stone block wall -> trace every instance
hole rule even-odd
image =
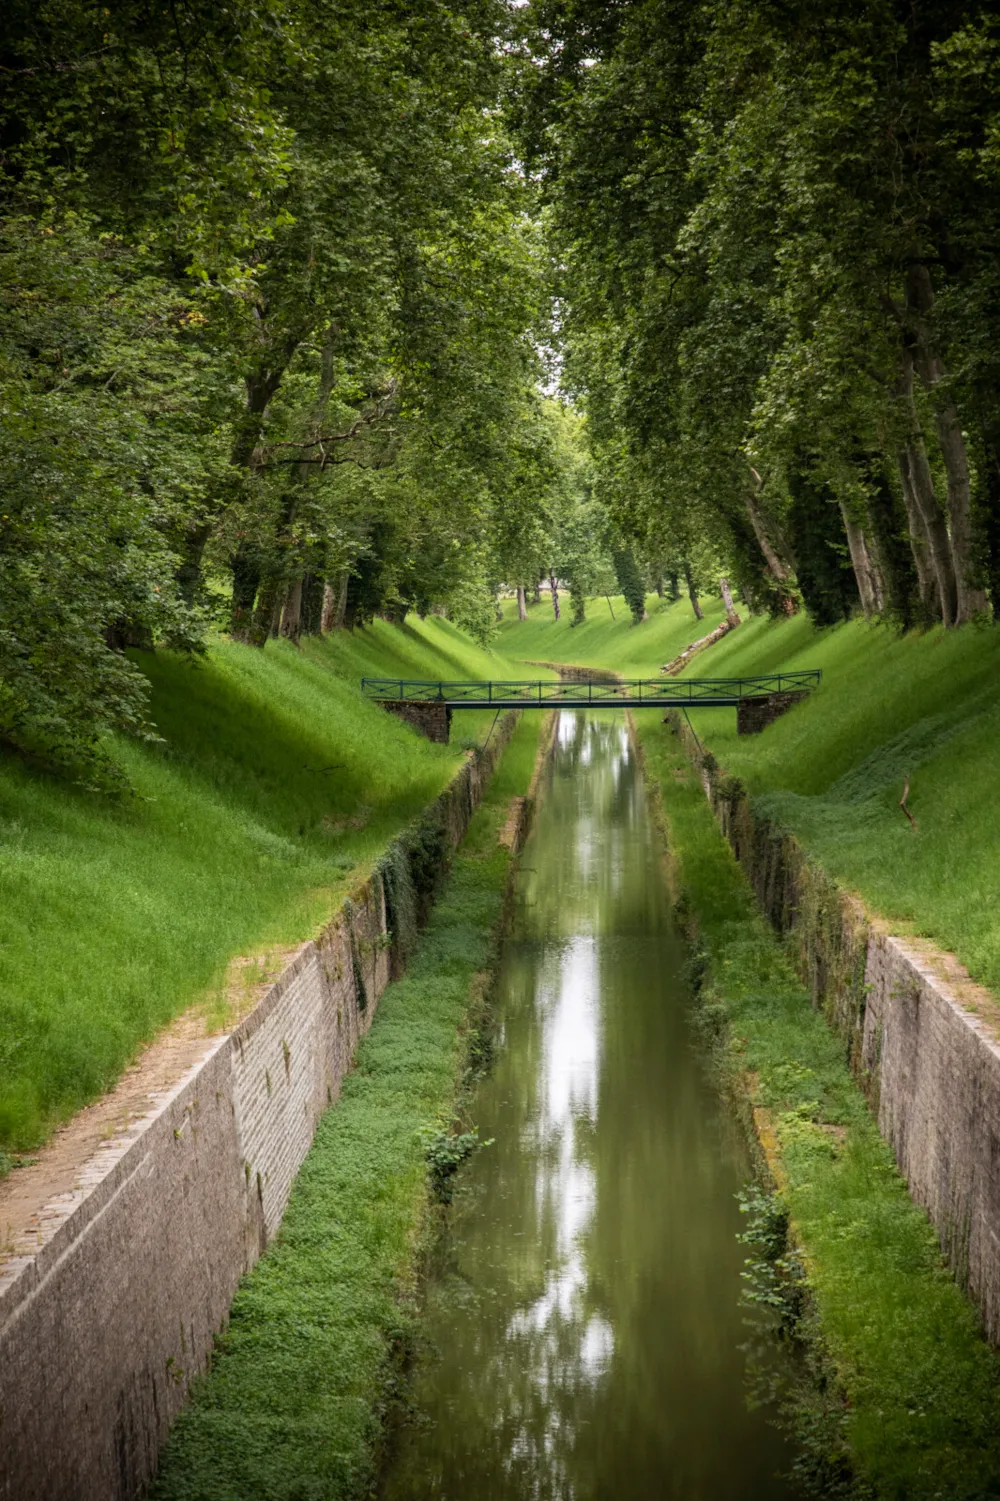
[[[786,692],[777,692],[744,698],[739,701],[737,708],[737,731],[740,736],[759,733],[808,695],[808,690],[795,690]]]
[[[383,708],[401,719],[427,738],[438,743],[448,743],[452,716],[452,709],[445,703],[394,700],[379,700]]]
[[[297,1173],[323,1111],[335,1100],[358,1039],[370,1025],[393,962],[383,878],[376,872],[314,940],[303,944],[249,1016],[227,1035],[207,1039],[199,1057],[173,1085],[151,1101],[148,1113],[102,1145],[83,1167],[72,1190],[43,1207],[32,1239],[0,1258],[0,1499],[13,1501],[134,1501],[154,1475],[158,1451],[225,1321],[240,1276],[253,1265],[280,1224]],[[441,831],[436,855],[443,864],[458,843],[517,720],[505,715],[485,755],[467,761],[423,821]]]
[[[786,946],[817,1007],[844,1040],[848,1059],[914,1200],[927,1211],[951,1270],[980,1310],[988,1339],[1000,1348],[1000,1002],[974,982],[958,960],[926,941],[894,936],[808,857],[793,836],[775,827],[757,811],[740,780],[725,775],[703,754],[678,715],[670,722],[698,767],[718,821],[770,921],[785,938]]]

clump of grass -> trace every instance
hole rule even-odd
[[[984,1343],[974,1311],[950,1278],[925,1215],[913,1203],[843,1058],[843,1048],[811,1005],[712,817],[697,779],[654,713],[638,715],[649,775],[660,786],[677,877],[698,947],[700,988],[731,1079],[769,1114],[781,1197],[802,1256],[827,1360],[845,1400],[841,1406],[824,1405],[825,1426],[812,1426],[815,1412],[801,1414],[799,1440],[811,1438],[818,1470],[842,1438],[862,1482],[874,1495],[908,1500],[945,1496],[951,1501],[996,1494],[1000,1485],[1000,1363]]]
[[[453,864],[448,882],[417,947],[410,972],[387,989],[338,1102],[325,1115],[296,1182],[280,1233],[266,1255],[241,1284],[211,1369],[173,1431],[153,1494],[160,1501],[239,1501],[317,1496],[334,1501],[369,1496],[384,1418],[413,1344],[413,1323],[397,1295],[412,1279],[419,1225],[435,1181],[451,1190],[451,1158],[464,1153],[467,1134],[441,1133],[440,1122],[451,1118],[466,1045],[460,1030],[490,957],[508,878],[510,855],[497,842],[511,796],[527,787],[540,727],[538,717],[524,716]]]
[[[164,744],[154,748],[120,741],[111,747],[138,795],[119,805],[28,770],[14,758],[0,756],[0,1147],[17,1150],[35,1146],[57,1122],[110,1086],[141,1045],[188,1004],[219,989],[232,956],[306,938],[405,825],[442,791],[460,763],[461,747],[431,744],[360,695],[362,674],[424,678],[510,675],[510,665],[475,646],[449,623],[435,619],[308,640],[300,652],[280,641],[261,652],[220,640],[195,664],[167,654],[140,657],[152,684],[152,712]],[[484,739],[493,715],[470,713],[462,723]]]

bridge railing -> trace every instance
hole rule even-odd
[[[455,708],[491,705],[582,703],[615,705],[624,703],[721,706],[739,703],[740,699],[812,689],[821,681],[821,670],[799,671],[743,677],[607,680],[580,679],[447,681],[362,678],[362,692],[366,697],[383,702],[440,702]]]

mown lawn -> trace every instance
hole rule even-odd
[[[123,805],[29,770],[12,757],[0,758],[0,1150],[29,1150],[71,1112],[109,1087],[142,1044],[190,1003],[217,995],[229,960],[239,953],[303,940],[399,829],[443,789],[461,760],[463,740],[484,739],[493,716],[468,712],[455,720],[451,746],[433,745],[360,696],[362,674],[418,677],[502,675],[512,668],[441,619],[411,620],[400,628],[382,624],[294,647],[274,641],[262,652],[219,640],[199,663],[163,654],[139,658],[152,683],[153,714],[164,744],[152,748],[119,741],[113,748],[137,793]]]

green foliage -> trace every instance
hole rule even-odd
[[[613,555],[614,567],[620,591],[630,611],[634,624],[641,624],[645,616],[645,587],[631,548],[618,548]]]
[[[446,1201],[469,1135],[443,1133],[438,1122],[453,1106],[462,1056],[461,1026],[476,976],[489,962],[511,858],[497,842],[510,796],[526,788],[540,727],[537,719],[525,715],[454,862],[451,876],[417,949],[410,973],[387,988],[336,1106],[326,1113],[294,1186],[281,1230],[262,1260],[240,1285],[208,1379],[202,1380],[171,1436],[152,1495],[158,1500],[244,1501],[248,1494],[290,1499],[310,1494],[341,1501],[370,1496],[387,1406],[395,1395],[412,1341],[411,1315],[400,1297],[413,1283],[417,1231],[436,1175]]]
[[[492,1144],[479,1141],[478,1131],[456,1133],[443,1126],[425,1127],[421,1134],[431,1192],[436,1202],[446,1205],[452,1203],[456,1185],[455,1180],[459,1169],[479,1148]]]
[[[541,181],[553,259],[563,383],[585,413],[593,447],[596,491],[625,534],[639,539],[650,559],[682,556],[707,537],[730,575],[765,607],[791,599],[798,563],[815,598],[817,557],[799,557],[788,527],[804,454],[815,480],[810,531],[845,546],[848,521],[856,530],[852,553],[864,613],[916,617],[900,573],[918,571],[920,612],[948,623],[976,618],[996,577],[995,514],[1000,504],[996,262],[1000,31],[995,16],[965,2],[907,11],[882,3],[779,7],[754,1],[684,8],[656,0],[628,0],[611,8],[535,0],[521,12],[525,54],[516,117],[526,159]],[[906,520],[888,528],[882,486],[889,476],[895,507],[906,506]],[[902,533],[909,559],[892,544]]]
[[[432,744],[359,695],[361,675],[475,677],[512,674],[511,666],[478,650],[446,621],[411,622],[308,643],[299,653],[283,642],[263,655],[220,641],[197,661],[166,653],[139,658],[163,741],[149,747],[112,739],[107,752],[135,788],[137,797],[120,806],[31,773],[8,754],[0,769],[0,1145],[31,1147],[70,1113],[112,1085],[139,1046],[188,1005],[203,1004],[217,1015],[230,958],[304,940],[443,789],[461,763],[461,748]],[[481,742],[494,716],[470,712],[465,722]]]
[[[97,9],[76,0],[13,3],[0,21],[6,85],[0,107],[0,462],[5,500],[0,525],[0,739],[97,782],[116,776],[103,748],[107,730],[154,734],[143,677],[120,650],[127,645],[199,648],[208,612],[252,644],[319,631],[326,586],[336,599],[347,577],[350,624],[444,605],[484,645],[493,631],[491,533],[499,496],[523,483],[536,460],[543,423],[536,382],[544,307],[539,236],[497,112],[508,20],[498,0],[422,13],[350,4],[192,5],[152,12],[127,0]],[[219,600],[231,577],[232,612]]]

